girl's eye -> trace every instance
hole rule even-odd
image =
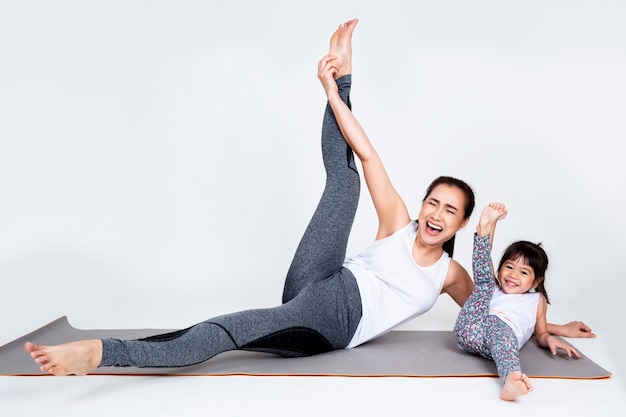
[[[447,212],[453,215],[456,213],[452,210],[447,210]]]

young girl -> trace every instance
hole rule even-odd
[[[539,346],[549,349],[554,356],[559,348],[565,350],[569,356],[581,357],[576,350],[549,333],[546,318],[548,299],[544,285],[545,274],[548,264],[547,255],[540,245],[525,241],[519,241],[512,244],[506,249],[499,264],[497,278],[494,277],[493,266],[490,253],[496,223],[507,216],[507,210],[502,203],[490,203],[481,214],[474,238],[473,261],[472,259],[475,287],[471,295],[464,304],[457,319],[454,331],[459,346],[466,351],[491,359],[495,362],[498,373],[504,384],[500,394],[501,399],[511,401],[530,392],[533,388],[529,379],[521,370],[519,355],[521,347],[534,335]]]

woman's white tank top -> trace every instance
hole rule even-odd
[[[362,304],[362,318],[352,339],[347,347],[354,347],[385,333],[429,310],[434,304],[440,294],[450,263],[450,257],[444,252],[437,262],[430,266],[424,267],[417,265],[413,258],[412,251],[418,229],[416,221],[411,221],[408,225],[388,237],[376,241],[363,252],[356,256],[347,258],[343,265],[350,270],[355,277],[359,287]]]

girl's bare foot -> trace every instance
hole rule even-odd
[[[53,346],[43,346],[27,342],[24,344],[25,349],[40,367],[41,371],[57,376],[72,375],[85,375],[99,366],[102,359],[102,344],[101,340],[85,340]]]
[[[351,41],[352,34],[355,27],[359,20],[355,18],[341,24],[331,37],[330,42],[330,48],[329,55],[336,57],[339,70],[335,76],[335,80],[343,75],[352,74],[352,64],[351,60],[352,56]]]
[[[520,371],[515,371],[506,376],[503,389],[501,390],[500,397],[503,400],[509,401],[513,401],[520,396],[528,394],[529,392],[533,390],[532,384],[530,380],[527,376]]]

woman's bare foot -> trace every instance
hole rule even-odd
[[[534,389],[530,380],[527,376],[520,371],[515,371],[506,376],[503,389],[501,390],[500,397],[503,400],[509,401],[513,401],[520,396],[527,394]]]
[[[355,18],[341,24],[331,37],[330,42],[330,48],[329,55],[333,56],[337,58],[337,65],[340,69],[335,76],[335,79],[339,78],[344,75],[351,74],[352,72],[352,58],[351,39],[353,31],[359,20]]]
[[[102,341],[93,339],[74,342],[53,346],[43,346],[27,342],[24,344],[25,349],[40,367],[41,371],[57,376],[72,375],[85,375],[99,366],[102,359]]]

